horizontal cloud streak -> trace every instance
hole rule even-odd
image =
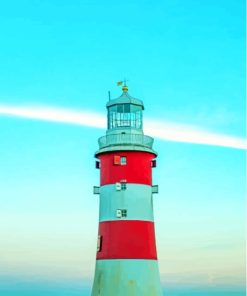
[[[146,119],[146,132],[152,134],[153,137],[159,138],[163,140],[180,142],[187,143],[199,144],[216,146],[220,146],[238,149],[247,149],[247,140],[240,138],[212,132],[204,129],[189,125],[179,124],[154,120],[150,120]]]
[[[72,110],[66,109],[46,107],[23,107],[1,106],[0,104],[0,115],[7,115],[20,117],[34,119],[39,120],[59,122],[66,123],[81,125],[92,127],[101,128],[105,128],[106,122],[105,116],[101,114],[93,112],[87,111],[80,111],[80,112]]]
[[[237,137],[214,133],[210,131],[197,127],[158,120],[146,119],[145,122],[145,131],[149,134],[162,140],[179,142],[188,143],[208,145],[228,147],[236,149],[247,149],[247,143],[246,139],[239,138]],[[5,106],[0,106],[0,115],[14,116],[32,119],[66,123],[98,128],[106,128],[106,117],[102,114],[90,111],[78,111],[65,109],[45,107],[27,107]]]

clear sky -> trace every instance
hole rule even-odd
[[[145,129],[155,137],[154,148],[158,153],[157,167],[154,172],[154,183],[159,185],[160,192],[154,198],[157,243],[161,280],[167,296],[188,295],[244,296],[245,244],[244,230],[245,210],[245,149],[187,143],[162,139],[163,127],[175,126],[185,133],[186,140],[191,137],[186,128],[203,130],[210,134],[233,137],[241,140],[245,138],[245,0],[203,0],[126,1],[52,0],[8,0],[0,3],[0,230],[0,295],[8,296],[45,295],[50,296],[87,295],[93,280],[98,220],[98,197],[92,194],[92,187],[99,184],[99,173],[94,167],[94,153],[97,149],[97,138],[104,135],[104,126],[92,127],[88,123],[83,125],[16,117],[1,113],[1,108],[33,109],[50,108],[79,112],[83,118],[94,111],[98,117],[105,115],[109,89],[113,98],[122,93],[115,82],[127,77],[130,95],[143,100],[145,105],[144,121]],[[155,120],[161,123],[150,128],[149,123]]]

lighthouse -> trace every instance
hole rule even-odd
[[[158,186],[152,184],[152,170],[156,165],[156,159],[157,154],[153,149],[153,138],[143,134],[143,115],[144,106],[142,101],[129,95],[126,82],[122,88],[123,92],[120,97],[107,101],[107,128],[106,135],[98,139],[99,149],[95,154],[96,159],[96,166],[100,171],[100,186],[94,186],[94,193],[99,195],[99,221],[95,272],[93,286],[91,295],[112,296],[158,296],[162,294],[158,267],[153,210],[153,194],[158,193]]]

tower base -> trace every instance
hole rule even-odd
[[[162,293],[160,281],[159,277],[158,264],[157,260],[127,259],[112,259],[110,260],[97,260],[96,265],[92,296],[112,296],[110,295],[119,296],[159,296],[163,295]]]

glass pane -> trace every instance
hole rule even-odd
[[[111,129],[115,127],[115,116],[116,106],[110,106],[112,107],[108,108],[108,129]]]
[[[116,127],[119,127],[120,125],[120,113],[116,113]]]
[[[125,113],[129,113],[130,111],[130,104],[124,104],[124,111]]]
[[[120,160],[121,165],[126,165],[127,161],[126,157],[122,156]]]
[[[113,112],[112,115],[112,127],[115,128],[116,126],[116,112]]]
[[[142,128],[142,110],[141,106],[138,106],[130,104],[118,104],[120,105],[111,106],[108,110],[108,129],[118,128],[119,127],[127,127],[138,128],[138,129]]]
[[[123,113],[123,118],[122,125],[125,126],[130,126],[129,113]]]
[[[131,114],[131,127],[134,127],[135,129],[135,120],[136,118],[135,113],[131,113],[130,116]]]
[[[139,111],[137,112],[136,113],[136,128],[141,128],[141,112]]]
[[[123,113],[124,112],[123,109],[123,104],[119,104],[121,105],[117,105],[117,112]]]

